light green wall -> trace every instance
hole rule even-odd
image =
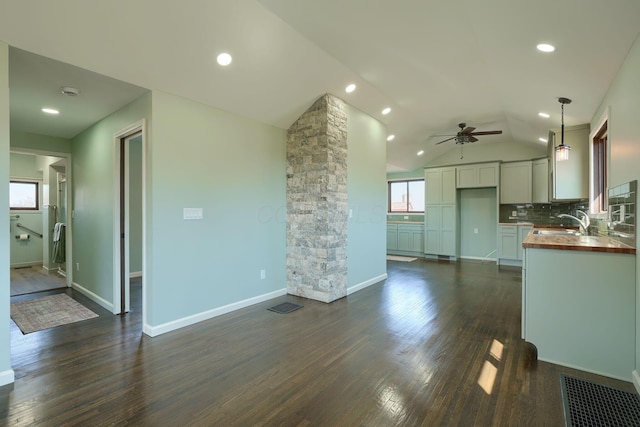
[[[9,229],[6,225],[0,228],[0,386],[12,382],[14,377],[10,361],[11,352],[10,337],[10,330],[9,265],[10,261],[9,240]],[[0,181],[5,183],[9,182],[9,155],[10,137],[8,68],[9,70],[8,45],[0,40]],[[0,224],[9,224],[9,202],[8,185],[0,185],[0,203],[6,207],[0,210]]]
[[[348,106],[348,172],[347,176],[348,196],[348,206],[353,215],[348,221],[347,256],[348,261],[347,286],[351,287],[386,274],[386,131],[383,124],[352,106]]]
[[[147,246],[153,249],[147,256],[147,279],[152,293],[147,305],[149,325],[155,326],[285,288],[285,147],[286,135],[285,131],[179,97],[154,91],[152,105],[153,110],[152,143],[148,146],[151,160]],[[203,220],[183,220],[183,208],[203,208]],[[266,280],[259,279],[261,269],[266,270]]]
[[[73,200],[74,217],[72,221],[73,231],[73,281],[107,301],[113,304],[113,263],[114,259],[113,224],[114,209],[117,203],[114,199],[114,178],[115,148],[114,135],[128,126],[142,119],[149,119],[151,115],[151,96],[150,92],[87,129],[72,140]],[[80,271],[75,267],[80,263]]]
[[[42,170],[38,170],[36,162],[36,156],[28,154],[10,153],[10,177],[17,178],[26,178],[39,180],[43,180],[43,175]]]
[[[466,189],[458,190],[459,196],[459,203],[460,225],[459,233],[460,243],[460,257],[483,258],[496,258],[497,240],[497,224],[498,220],[497,211],[497,196],[496,188],[480,188],[476,189]],[[479,230],[477,234],[473,231],[475,229]]]
[[[640,86],[640,37],[635,42],[609,89],[599,108],[594,115],[591,124],[591,129],[596,131],[600,120],[607,108],[610,108],[608,127],[609,159],[609,188],[634,180],[640,180],[640,172],[638,168],[640,161]],[[640,372],[640,257],[636,256],[636,351],[635,370]],[[639,239],[636,235],[636,247],[638,247]]]
[[[23,132],[11,131],[11,140],[10,144],[12,149],[17,149],[21,148],[28,149],[45,151],[63,153],[71,153],[71,141],[68,139]]]
[[[130,261],[130,272],[137,273],[142,271],[142,178],[142,148],[141,137],[137,137],[130,140],[129,147],[129,211],[130,231],[129,235]]]
[[[460,146],[457,145],[446,153],[424,166],[426,167],[443,166],[484,162],[493,161],[508,161],[527,160],[546,156],[546,145],[536,144],[526,144],[511,142],[503,143],[491,143],[465,144],[463,150],[464,158],[460,160]]]

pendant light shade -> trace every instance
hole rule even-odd
[[[564,105],[572,102],[571,99],[562,97],[557,100],[561,103],[562,116],[561,117],[561,144],[555,147],[555,157],[556,161],[564,161],[569,159],[569,152],[572,148],[568,145],[564,144]]]

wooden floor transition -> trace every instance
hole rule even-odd
[[[491,426],[564,425],[559,374],[565,373],[633,391],[633,385],[534,360],[529,346],[520,339],[520,270],[475,262],[446,263],[420,260],[409,263],[388,261],[388,279],[331,304],[285,296],[154,338],[141,335],[140,286],[133,286],[132,314],[114,316],[74,291],[65,290],[101,317],[23,336],[12,322],[12,365],[16,374],[16,384],[0,387],[0,425],[37,425],[262,426]],[[286,301],[301,303],[304,308],[283,316],[265,308]]]

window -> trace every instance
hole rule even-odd
[[[39,189],[38,182],[22,181],[18,181],[10,180],[10,210],[39,210]]]
[[[424,184],[424,179],[418,180],[388,181],[388,213],[400,212],[411,213],[411,212],[420,213],[424,212],[424,197],[425,193]]]
[[[608,208],[607,175],[607,138],[608,134],[607,127],[607,122],[605,121],[593,138],[592,143],[592,180],[593,186],[592,188],[591,213],[597,213],[607,212]]]

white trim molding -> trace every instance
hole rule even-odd
[[[0,386],[3,386],[9,384],[14,383],[15,379],[15,375],[13,370],[9,369],[0,373]]]
[[[347,295],[349,295],[366,288],[372,285],[380,282],[387,279],[388,275],[385,272],[384,274],[377,276],[362,282],[353,286],[347,288]]]
[[[278,297],[283,296],[287,294],[286,287],[272,292],[243,300],[220,307],[169,322],[157,326],[153,326],[145,323],[143,327],[143,332],[150,337],[154,337],[207,320],[259,303]]]
[[[632,382],[637,392],[640,393],[640,375],[637,370],[633,370],[632,373]]]
[[[72,288],[78,291],[90,299],[109,311],[113,313],[114,307],[114,305],[108,301],[82,286],[75,282],[72,282]]]

